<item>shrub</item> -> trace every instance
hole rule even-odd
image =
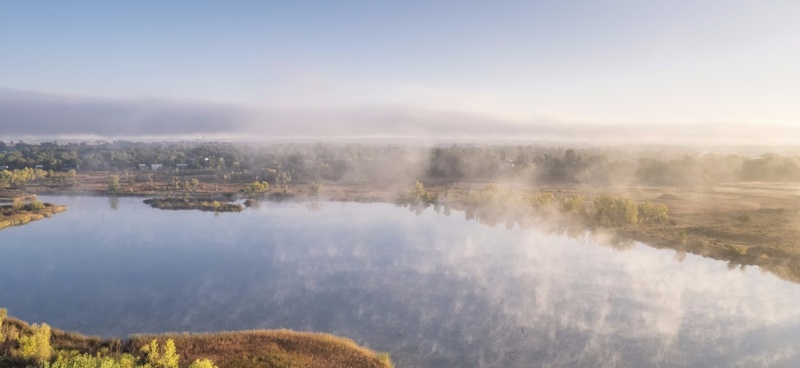
[[[317,182],[310,182],[307,187],[309,192],[310,197],[311,196],[318,196],[321,194],[323,187],[321,183]]]
[[[744,245],[731,244],[730,246],[729,244],[730,249],[738,255],[741,256],[746,256],[748,248]]]
[[[664,224],[669,222],[668,210],[667,206],[663,204],[659,204],[655,205],[648,201],[646,201],[638,205],[639,222],[643,224]]]
[[[109,175],[107,179],[107,187],[108,191],[115,192],[119,190],[119,187],[120,179],[118,175]]]
[[[269,188],[269,183],[265,181],[256,181],[247,185],[244,189],[244,193],[251,195],[260,194],[267,192]]]
[[[213,364],[213,362],[207,359],[197,359],[188,367],[191,368],[218,368],[217,366]]]
[[[585,200],[584,196],[580,195],[572,195],[562,199],[562,204],[561,208],[563,213],[582,213],[584,210],[584,204]]]
[[[147,360],[150,365],[155,368],[178,368],[179,357],[176,353],[175,345],[173,339],[167,339],[162,353],[159,350],[159,346],[157,340],[153,339],[149,344],[142,347],[141,351],[147,355]]]
[[[51,330],[50,326],[46,324],[38,325],[35,324],[31,326],[33,329],[33,335],[23,336],[19,339],[21,354],[24,359],[31,359],[41,364],[47,361],[52,354],[52,349],[50,344]]]
[[[439,198],[436,194],[431,192],[426,189],[423,184],[417,181],[412,189],[405,193],[400,195],[399,200],[401,203],[417,205],[420,204],[431,204],[435,202]]]
[[[30,210],[37,211],[41,210],[45,208],[45,206],[42,202],[38,201],[33,201],[28,206]]]
[[[87,354],[79,354],[74,351],[66,354],[61,353],[53,364],[45,367],[52,368],[143,368],[148,367],[136,365],[136,358],[129,354],[123,354],[118,358],[95,356]]]
[[[391,361],[390,357],[388,353],[379,353],[378,352],[377,357],[380,362],[386,366],[393,368],[395,366],[394,365]]]
[[[550,206],[553,202],[555,198],[554,194],[550,192],[539,192],[532,196],[531,201],[534,208],[542,208]]]
[[[688,237],[685,231],[683,230],[681,230],[675,234],[675,239],[681,244],[685,244],[688,239]]]
[[[742,224],[746,224],[750,222],[751,221],[751,217],[749,215],[745,214],[742,214],[736,218]]]
[[[607,226],[617,226],[638,223],[638,206],[629,198],[621,196],[620,197],[604,194],[594,198],[595,216],[596,220],[602,225]]]

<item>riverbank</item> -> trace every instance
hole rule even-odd
[[[279,330],[261,330],[196,334],[172,334],[134,335],[127,339],[103,339],[49,328],[44,325],[32,325],[14,318],[3,318],[4,310],[0,309],[0,367],[9,368],[36,366],[48,361],[68,367],[90,365],[68,365],[77,362],[103,363],[102,367],[138,367],[152,361],[153,357],[142,348],[152,346],[153,341],[160,345],[158,349],[161,361],[171,360],[164,357],[174,357],[175,367],[212,367],[212,365],[203,365],[205,360],[219,368],[231,367],[244,368],[271,367],[342,367],[387,368],[393,366],[387,354],[381,354],[360,346],[351,340],[327,334]],[[166,347],[173,343],[172,355]]]
[[[476,219],[492,226],[513,224],[566,231],[576,235],[591,231],[613,241],[618,248],[625,241],[639,241],[655,247],[675,250],[678,260],[687,252],[728,262],[730,267],[757,265],[787,280],[800,283],[800,184],[753,182],[688,187],[583,185],[571,183],[540,185],[508,183],[428,181],[423,184],[433,197],[429,205],[465,210],[475,206],[469,200],[489,185],[495,185],[500,191],[521,198],[513,206],[493,204],[491,211],[468,211],[467,215],[478,213],[490,214],[490,218]],[[24,190],[40,194],[81,194],[88,195],[175,196],[193,198],[221,198],[228,200],[245,196],[245,189],[250,182],[220,179],[214,171],[196,170],[178,174],[162,172],[147,173],[147,181],[122,180],[116,191],[109,191],[107,180],[111,172],[79,172],[72,185],[65,186],[54,181],[38,180],[27,185]],[[273,200],[321,200],[395,203],[400,195],[409,191],[414,183],[370,183],[354,182],[325,182],[313,187],[308,183],[289,183],[252,197]],[[603,194],[628,198],[635,202],[667,206],[669,220],[663,223],[601,224],[595,216],[594,200]],[[546,193],[553,195],[554,209],[541,210],[541,206],[531,201],[530,196]],[[564,199],[582,198],[581,208],[564,217],[560,207]],[[173,185],[176,177],[193,185]]]

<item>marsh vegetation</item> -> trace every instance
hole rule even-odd
[[[576,228],[608,228],[619,236],[657,246],[700,254],[739,264],[755,264],[764,266],[788,279],[800,282],[800,233],[798,229],[800,201],[791,191],[800,180],[800,156],[789,148],[770,154],[772,148],[725,147],[712,151],[681,147],[599,147],[567,148],[543,145],[432,145],[282,144],[260,145],[224,143],[140,143],[119,141],[94,145],[78,144],[15,144],[0,151],[0,163],[10,167],[0,175],[0,187],[42,193],[106,193],[173,197],[155,204],[160,208],[202,209],[208,211],[237,211],[237,206],[218,199],[219,207],[205,198],[223,195],[257,198],[399,202],[418,209],[425,206],[462,208],[486,222],[510,221],[547,216]],[[43,169],[30,168],[39,163]]]
[[[66,206],[57,205],[50,203],[44,203],[32,197],[13,197],[10,204],[0,204],[0,230],[12,226],[17,226],[26,224],[38,220],[51,217],[56,214],[66,210]]]
[[[279,367],[340,367],[387,368],[393,366],[387,354],[380,354],[359,346],[350,340],[320,333],[304,333],[287,330],[228,332],[209,334],[181,334],[135,335],[125,339],[102,339],[54,329],[46,324],[30,324],[17,319],[8,317],[6,309],[0,308],[0,368],[34,367],[53,368],[152,368]]]
[[[152,198],[142,201],[154,208],[169,210],[197,210],[211,212],[241,212],[244,208],[243,204],[231,203],[210,198],[181,197],[181,198],[168,197],[166,198]]]

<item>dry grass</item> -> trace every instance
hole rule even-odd
[[[208,334],[186,334],[136,335],[131,338],[134,350],[139,348],[154,338],[163,339],[170,338],[174,340],[182,362],[191,362],[199,358],[210,359],[221,367],[273,367],[277,368],[302,367],[312,368],[317,367],[354,367],[375,368],[392,366],[387,356],[359,346],[351,340],[322,333],[299,332],[288,330],[252,330],[254,331],[227,332]]]
[[[76,351],[93,355],[100,353],[107,354],[129,353],[141,357],[141,347],[156,339],[162,342],[169,338],[173,339],[180,357],[180,367],[186,367],[198,358],[209,359],[221,368],[231,367],[240,368],[260,367],[281,368],[297,367],[322,368],[350,367],[355,368],[388,368],[393,366],[387,354],[381,354],[360,346],[351,340],[322,333],[299,332],[288,330],[260,330],[218,333],[135,335],[126,340],[105,339],[52,329],[51,344],[55,350]],[[8,352],[14,349],[13,339],[6,339],[6,343],[0,343],[0,367],[7,368],[26,367],[29,362]],[[3,332],[29,336],[33,331],[28,323],[8,316],[4,321]]]

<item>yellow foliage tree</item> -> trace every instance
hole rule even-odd
[[[156,339],[153,339],[149,344],[142,347],[141,351],[147,355],[147,360],[151,367],[158,368],[178,368],[179,358],[176,352],[176,348],[173,339],[167,339],[163,351],[163,353],[159,351],[159,345]]]
[[[36,325],[32,325],[33,333],[32,335],[23,336],[19,339],[22,358],[34,360],[39,363],[43,363],[50,359],[52,353],[52,349],[50,344],[51,330],[50,326],[46,324]]]

